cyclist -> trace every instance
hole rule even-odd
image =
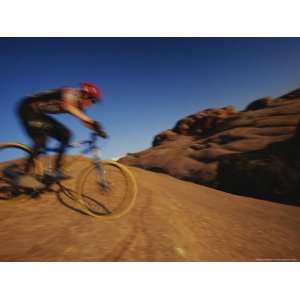
[[[69,177],[64,175],[61,169],[61,165],[62,159],[71,137],[71,131],[65,126],[50,116],[48,114],[56,114],[67,113],[77,117],[87,127],[97,132],[102,138],[107,138],[107,134],[102,128],[99,122],[92,120],[83,110],[102,100],[102,90],[93,84],[84,82],[80,84],[80,88],[66,87],[47,91],[25,97],[18,106],[18,114],[24,128],[33,142],[33,151],[26,162],[25,169],[25,175],[28,174],[33,165],[33,161],[44,148],[48,137],[52,137],[60,142],[59,151],[55,163],[55,168],[52,176],[56,179],[62,179]]]

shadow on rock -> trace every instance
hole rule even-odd
[[[219,162],[219,164],[216,181],[217,181],[217,188],[227,192],[269,200],[287,204],[300,206],[300,159],[299,155],[300,145],[300,124],[295,135],[295,136],[287,141],[275,143],[261,150],[224,156]]]

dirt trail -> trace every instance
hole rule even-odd
[[[118,219],[105,221],[83,215],[63,205],[54,193],[50,193],[37,200],[29,200],[25,202],[0,204],[0,261],[241,261],[251,261],[257,259],[300,259],[300,207],[290,206],[228,194],[188,182],[182,181],[164,174],[155,173],[136,168],[130,168],[137,179],[139,190],[135,206],[128,214]],[[80,170],[77,163],[76,170]],[[68,184],[72,188],[73,182]]]

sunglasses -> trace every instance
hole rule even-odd
[[[92,101],[92,103],[96,103],[97,101],[97,99],[95,97],[91,96],[90,96],[86,94],[85,96],[86,97],[84,98]]]
[[[91,98],[92,103],[95,104],[97,101],[95,98]]]

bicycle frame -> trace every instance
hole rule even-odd
[[[68,145],[68,148],[78,148],[82,146],[83,145],[87,145],[87,148],[84,149],[79,152],[82,154],[86,154],[90,153],[92,154],[91,159],[96,168],[97,171],[99,175],[100,180],[99,183],[103,188],[108,188],[109,186],[106,177],[106,173],[104,168],[101,162],[102,161],[101,156],[101,150],[99,146],[97,145],[97,141],[98,135],[95,133],[91,133],[91,138],[88,140],[81,141],[73,143]],[[47,147],[40,153],[42,154],[46,154],[50,152],[58,153],[59,152],[58,148],[51,148]],[[47,160],[47,168],[50,173],[52,169],[52,168],[49,157]]]
[[[51,171],[54,162],[53,155],[47,155],[48,152],[59,153],[58,148],[46,148],[38,154],[46,154],[42,159],[35,159],[32,171],[28,174],[24,172],[24,164],[26,160],[23,155],[32,153],[32,149],[26,145],[16,142],[9,142],[0,144],[0,152],[4,149],[10,149],[11,151],[20,150],[22,154],[8,164],[4,164],[1,170],[1,176],[0,180],[2,181],[0,199],[12,202],[33,198],[37,198],[45,192],[55,192],[58,196],[60,201],[67,206],[91,216],[108,219],[118,218],[128,212],[133,205],[137,194],[137,185],[134,176],[128,168],[117,162],[109,160],[102,160],[100,147],[97,144],[97,134],[92,134],[90,139],[72,144],[68,147],[76,148],[81,147],[81,153],[88,154],[89,159],[84,159],[83,162],[76,165],[77,159],[68,159],[62,164],[70,171],[74,162],[74,176],[71,183],[75,190],[70,189],[63,184],[62,180],[52,174],[47,174],[46,168],[51,166]],[[67,204],[60,196],[61,193],[78,203],[79,207]],[[34,176],[42,185],[33,180]],[[97,192],[97,184],[100,188]]]

